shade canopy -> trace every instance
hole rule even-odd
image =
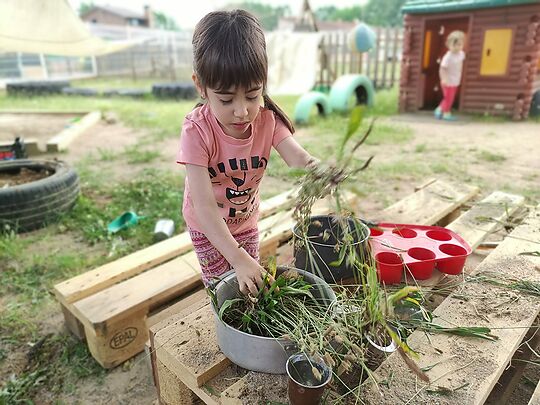
[[[18,52],[48,54],[67,56],[84,56],[101,55],[119,51],[141,42],[140,40],[120,41],[106,41],[91,34],[89,30],[76,14],[66,0],[0,0],[0,52]]]

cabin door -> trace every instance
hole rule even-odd
[[[424,83],[423,104],[422,109],[434,109],[440,102],[442,98],[442,93],[439,80],[439,64],[447,50],[445,43],[449,33],[455,30],[462,30],[467,36],[469,24],[469,20],[466,16],[461,18],[426,20],[424,35],[424,43],[421,64],[421,70]],[[459,89],[458,91],[454,106],[459,105]],[[464,49],[467,53],[467,40]]]

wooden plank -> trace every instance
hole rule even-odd
[[[154,338],[157,359],[165,364],[171,371],[180,376],[183,383],[193,390],[200,387],[229,366],[230,362],[220,350],[217,341],[214,316],[211,306],[207,305],[184,318],[182,323],[177,324],[162,329],[155,334]]]
[[[265,374],[250,371],[242,378],[221,393],[221,405],[240,405],[248,403],[266,404],[285,404],[289,403],[287,396],[287,385],[288,379],[287,375]]]
[[[46,146],[47,152],[58,152],[66,150],[70,143],[101,120],[101,111],[94,111],[87,114],[80,120],[62,131],[47,142]]]
[[[54,290],[57,299],[64,304],[69,304],[84,298],[124,280],[128,279],[146,270],[191,250],[193,246],[188,232],[184,232],[173,237],[160,242],[87,272],[55,285]],[[261,202],[260,211],[261,219],[274,214],[282,208],[290,207],[298,190],[293,189]]]
[[[381,213],[380,218],[375,218],[380,222],[399,222],[405,219],[407,223],[414,224],[434,224],[456,209],[464,203],[472,198],[480,190],[476,187],[463,184],[458,185],[438,180],[437,181],[414,193],[385,209]]]
[[[520,382],[526,368],[534,359],[534,348],[538,348],[540,343],[540,335],[538,332],[538,327],[540,327],[540,321],[537,319],[534,326],[528,332],[516,353],[511,360],[511,366],[506,369],[497,383],[497,384],[489,396],[488,401],[493,400],[493,401],[505,404],[509,403],[515,389]]]
[[[291,208],[299,191],[298,187],[290,190],[277,195],[267,199],[261,200],[259,205],[260,217],[263,218],[270,216],[280,211],[285,210]]]
[[[186,252],[192,249],[192,244],[189,233],[185,232],[178,235],[140,250],[87,272],[55,285],[54,290],[57,299],[62,303],[69,304],[89,296],[110,286],[134,276],[148,269]]]
[[[390,40],[390,27],[386,26],[384,33],[383,63],[382,72],[382,82],[380,87],[382,88],[386,88],[387,86],[387,71],[388,59]]]
[[[481,201],[475,204],[455,221],[448,225],[447,228],[457,233],[467,241],[473,250],[477,248],[486,236],[494,232],[496,228],[501,228],[500,224],[506,220],[515,213],[518,209],[524,205],[525,199],[523,196],[495,191]]]
[[[187,310],[191,312],[196,310],[208,303],[208,293],[201,285],[201,288],[182,296],[180,300],[164,308],[161,307],[152,314],[148,316],[147,325],[151,331],[156,325],[157,331],[163,327],[168,325],[172,318],[170,317],[185,316],[190,312],[183,313]]]
[[[143,308],[148,312],[150,307],[159,305],[194,288],[201,283],[200,267],[195,252],[193,251],[188,253],[132,278],[122,282],[76,302],[70,307],[82,323],[96,329],[106,330],[109,324],[115,322],[118,318],[127,316],[131,313],[136,312]]]
[[[174,374],[168,369],[166,365],[159,361],[158,361],[157,366],[159,381],[161,389],[159,393],[159,401],[168,405],[190,405],[198,403],[198,399],[195,393],[178,380]]]
[[[116,366],[143,350],[145,343],[148,339],[148,330],[146,326],[146,311],[141,309],[138,313],[134,313],[129,317],[119,319],[115,322],[109,322],[106,330],[100,329],[93,329],[85,324],[85,335],[88,348],[92,355],[103,368],[111,368]]]
[[[374,68],[373,79],[372,79],[374,86],[376,89],[380,88],[380,83],[378,78],[379,66],[379,55],[380,45],[381,31],[381,27],[377,27],[376,32],[376,36],[374,54]]]
[[[483,404],[540,311],[540,301],[535,297],[487,284],[469,282],[462,285],[456,293],[448,297],[434,312],[437,322],[445,326],[488,326],[499,339],[495,341],[438,334],[429,336],[421,331],[413,332],[407,339],[408,344],[419,353],[418,365],[422,368],[434,366],[427,373],[431,380],[431,387],[418,382],[403,364],[401,358],[396,354],[391,355],[376,371],[377,380],[382,381],[391,377],[393,383],[389,386],[379,385],[378,390],[372,387],[362,398],[369,403],[409,403],[474,404]],[[538,251],[540,222],[540,204],[530,214],[475,270],[474,275],[486,272],[496,272],[502,278],[512,278],[540,282],[540,257],[520,254]],[[444,397],[432,392],[445,389]]]
[[[473,251],[492,233],[506,220],[525,204],[525,197],[496,191],[474,205],[453,222],[446,227],[461,236],[470,246]],[[418,284],[423,287],[436,286],[448,275],[436,271],[430,279],[426,280],[417,280]],[[424,287],[422,291],[426,294],[429,291]]]
[[[529,405],[539,405],[540,403],[540,384],[539,382],[528,404]]]

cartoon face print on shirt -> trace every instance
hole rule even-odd
[[[221,186],[220,189],[224,191],[224,195],[216,196],[217,201],[219,208],[228,207],[228,218],[240,218],[247,219],[253,210],[258,185],[262,179],[267,163],[267,158],[257,156],[253,156],[249,159],[237,158],[231,158],[224,162],[220,162],[214,167],[208,168],[212,183]]]

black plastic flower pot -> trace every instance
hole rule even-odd
[[[361,261],[367,264],[371,260],[371,256],[368,239],[370,233],[368,227],[359,220],[348,218],[346,223],[348,228],[346,233],[335,216],[329,215],[311,216],[307,232],[302,232],[298,224],[293,228],[295,267],[302,269],[317,275],[329,283],[338,283],[355,277],[354,266],[349,260],[340,256],[340,252],[344,235],[348,234],[352,236],[352,243]]]

